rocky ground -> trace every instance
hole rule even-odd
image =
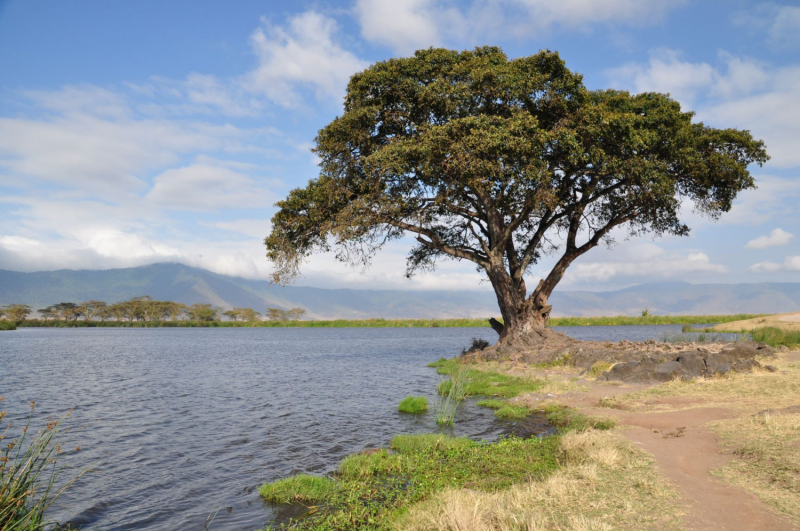
[[[561,334],[557,334],[541,345],[499,346],[468,352],[464,356],[466,361],[497,361],[504,360],[531,365],[568,365],[587,370],[607,365],[609,369],[600,375],[600,380],[640,383],[711,377],[732,372],[750,371],[763,365],[755,358],[768,358],[775,355],[775,349],[765,344],[748,341],[725,343],[688,343],[674,344],[651,341],[641,342],[622,341],[617,343],[575,340]],[[769,370],[773,367],[767,364],[763,367]]]

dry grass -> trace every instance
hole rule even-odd
[[[675,410],[696,407],[727,407],[739,410],[743,413],[752,413],[769,408],[780,408],[800,404],[800,362],[792,362],[783,357],[761,361],[776,366],[779,372],[769,372],[765,370],[757,370],[751,373],[742,373],[716,378],[683,381],[677,380],[632,393],[603,399],[600,405],[604,407],[639,411],[654,410]]]
[[[795,523],[800,524],[800,410],[789,413],[769,413],[716,422],[710,426],[720,436],[723,446],[732,451],[739,458],[712,472],[717,476],[752,493],[777,510],[791,518]]]
[[[742,331],[748,331],[761,328],[773,327],[791,331],[800,331],[800,313],[792,313],[788,314],[780,314],[764,316],[759,316],[754,318],[723,323],[714,326],[713,330],[722,332],[727,331],[737,332]]]
[[[543,481],[531,481],[499,492],[483,493],[467,489],[449,489],[438,494],[428,501],[415,505],[395,523],[394,528],[409,531],[449,530],[453,531],[518,530],[600,531],[611,530],[682,529],[680,505],[676,493],[660,476],[652,459],[613,432],[589,430],[565,434],[561,440],[561,459],[563,467]]]

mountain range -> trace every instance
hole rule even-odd
[[[146,294],[158,300],[170,300],[188,304],[209,303],[225,308],[250,307],[263,313],[266,307],[286,308],[305,307],[309,318],[318,319],[486,317],[499,314],[496,300],[492,291],[423,291],[332,289],[297,286],[277,286],[265,281],[228,276],[176,263],[162,263],[132,268],[101,270],[64,270],[28,273],[0,270],[0,306],[16,303],[29,305],[36,309],[60,302],[80,302],[93,299],[114,302]],[[637,315],[646,308],[652,313],[668,315],[691,314],[778,313],[800,311],[800,283],[718,284],[696,284],[671,282],[643,284],[618,290],[600,292],[557,290],[550,299],[555,316]]]

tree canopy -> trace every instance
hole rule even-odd
[[[687,235],[690,228],[679,218],[685,204],[714,219],[730,209],[738,192],[755,186],[747,165],[768,160],[764,145],[747,131],[714,128],[692,121],[694,113],[682,111],[678,102],[663,94],[586,89],[580,75],[568,70],[558,54],[549,50],[510,61],[498,47],[484,47],[462,52],[439,49],[419,50],[413,57],[379,62],[351,78],[342,114],[318,132],[314,152],[321,158],[320,174],[305,187],[292,190],[272,219],[272,233],[266,238],[267,256],[275,264],[274,282],[290,283],[309,254],[334,250],[341,261],[368,267],[371,257],[388,242],[410,233],[417,242],[408,255],[406,275],[432,269],[442,257],[471,261],[486,274],[496,292],[505,325],[495,324],[501,334],[545,323],[550,309],[546,301],[572,261],[598,245],[610,242],[615,228],[625,235]],[[546,255],[555,257],[555,266],[529,294],[523,276]]]

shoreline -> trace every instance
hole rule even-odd
[[[419,319],[384,319],[380,318],[353,320],[345,319],[328,320],[274,321],[245,322],[241,321],[101,321],[25,320],[18,324],[16,328],[76,328],[80,327],[99,328],[109,327],[128,328],[172,327],[177,328],[247,328],[251,327],[268,328],[451,328],[490,328],[488,318]],[[633,326],[652,325],[717,324],[765,317],[765,314],[737,314],[735,315],[686,315],[664,316],[612,316],[590,317],[555,317],[550,319],[549,326]]]

